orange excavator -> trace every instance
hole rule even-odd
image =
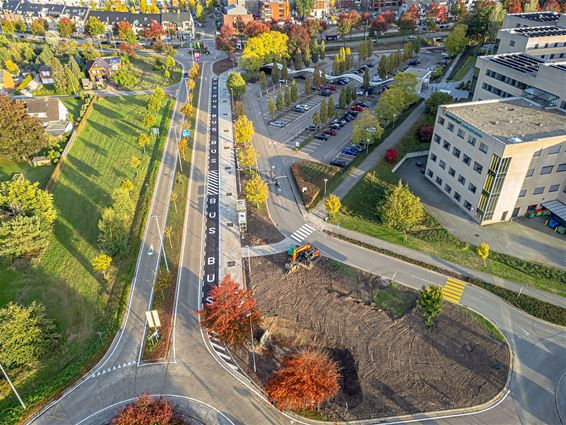
[[[320,257],[320,250],[314,247],[309,244],[305,244],[300,246],[294,246],[288,250],[289,256],[289,261],[284,265],[288,273],[295,272],[301,267],[305,268],[309,271],[313,267]]]

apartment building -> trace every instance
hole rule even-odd
[[[496,54],[515,53],[524,53],[544,59],[553,60],[558,60],[566,58],[566,27],[556,26],[543,26],[539,27],[526,27],[510,29],[503,29],[498,31],[496,43]]]
[[[426,178],[434,184],[453,202],[474,220],[482,225],[500,222],[524,215],[528,210],[553,202],[560,205],[566,202],[566,113],[556,108],[543,108],[531,101],[523,98],[511,98],[503,100],[490,100],[448,105],[439,107],[425,173]]]
[[[276,21],[286,21],[290,19],[290,7],[289,0],[264,0],[262,1],[258,1],[257,5],[258,5],[259,16],[262,21],[267,21],[271,20]]]
[[[548,26],[556,26],[563,18],[563,14],[555,12],[527,12],[525,13],[507,14],[502,24],[502,29],[511,28],[529,27]]]

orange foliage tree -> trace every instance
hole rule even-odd
[[[112,421],[112,425],[152,425],[156,424],[163,425],[181,425],[186,424],[176,414],[172,403],[161,398],[156,399],[144,393],[132,403],[124,407]]]
[[[221,341],[230,345],[236,345],[240,344],[250,336],[250,325],[258,323],[261,317],[260,313],[256,306],[256,301],[250,290],[245,290],[227,274],[220,284],[212,289],[209,294],[210,302],[205,305],[203,309],[198,311],[200,318],[200,324]]]
[[[271,400],[280,408],[285,408],[296,410],[307,408],[313,410],[315,406],[336,396],[338,392],[340,375],[336,363],[325,354],[319,351],[311,350],[306,350],[294,355],[285,357],[281,369],[275,372],[266,385],[266,390]]]

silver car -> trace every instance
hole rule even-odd
[[[270,125],[279,128],[281,128],[285,126],[285,124],[284,122],[280,120],[278,120],[270,122]]]

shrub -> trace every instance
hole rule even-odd
[[[417,131],[417,135],[422,143],[430,143],[432,139],[432,136],[434,131],[432,126],[423,125],[423,126],[418,127]]]
[[[398,159],[398,153],[397,149],[393,148],[389,148],[391,149],[387,149],[385,156],[385,160],[389,163],[391,164],[396,162]]]

